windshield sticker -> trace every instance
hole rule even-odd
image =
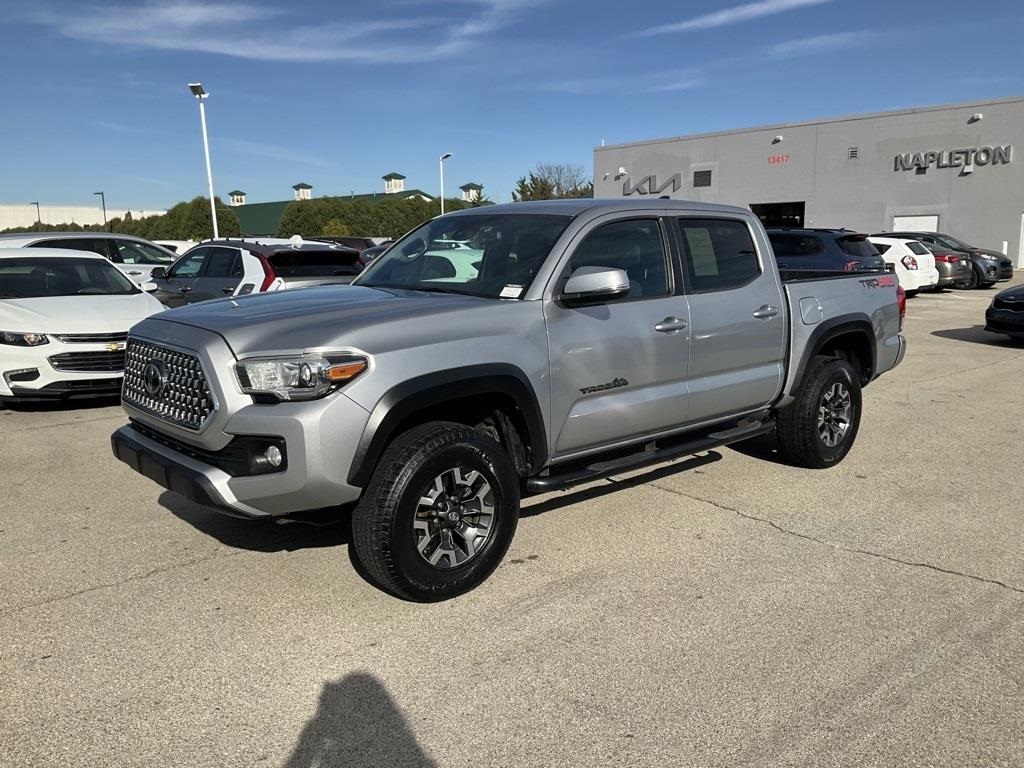
[[[523,291],[524,285],[509,284],[504,287],[500,293],[500,298],[519,298]]]

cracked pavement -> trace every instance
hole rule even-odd
[[[452,602],[429,606],[399,602],[366,584],[349,558],[347,525],[271,525],[224,518],[164,491],[112,460],[108,437],[124,418],[112,404],[0,412],[0,763],[6,766],[619,766],[1018,766],[1024,764],[1024,542],[1018,464],[1024,433],[1024,349],[977,329],[992,291],[919,296],[908,302],[909,355],[903,365],[866,389],[859,443],[841,466],[818,473],[777,464],[767,439],[528,501],[507,561],[481,589]]]

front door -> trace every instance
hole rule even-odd
[[[778,278],[770,261],[759,257],[748,224],[741,219],[681,217],[676,219],[690,310],[689,414],[691,423],[706,422],[756,409],[769,404],[778,396],[784,380],[787,327],[786,306]]]
[[[574,270],[586,265],[624,269],[630,280],[630,292],[624,296],[591,306],[567,306],[554,298],[545,308],[549,342],[551,393],[552,457],[557,458],[669,429],[687,422],[688,306],[670,258],[664,222],[656,215],[624,218],[620,215],[600,218],[577,236],[556,288],[556,293]]]
[[[213,249],[209,247],[198,247],[190,250],[177,261],[170,269],[165,277],[154,280],[158,287],[154,295],[165,305],[169,307],[176,307],[184,305],[190,301],[189,295],[195,283],[200,276],[205,258]]]

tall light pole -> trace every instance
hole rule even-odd
[[[37,230],[41,230],[41,225],[40,204],[38,201],[28,203],[35,206],[37,211]]]
[[[95,195],[100,195],[101,199],[103,215],[103,219],[104,229],[107,230],[108,226],[106,211],[105,206],[105,195],[103,191],[102,191],[92,193]]]
[[[451,152],[446,152],[440,156],[439,161],[440,189],[440,212],[442,216],[444,213],[444,176],[443,165],[444,161],[452,157],[453,156]]]
[[[218,240],[219,234],[217,216],[215,204],[213,183],[204,106],[204,101],[209,95],[204,89],[201,83],[190,83],[188,87],[199,103],[205,161],[206,165],[213,232],[213,238]]]

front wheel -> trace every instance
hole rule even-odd
[[[796,401],[780,412],[777,428],[781,453],[786,460],[794,465],[812,468],[825,468],[839,463],[851,449],[858,431],[861,412],[861,389],[859,375],[855,367],[845,360],[837,358],[816,357],[808,371]]]
[[[359,558],[372,578],[381,587],[401,597],[418,601],[442,601],[475,588],[491,574],[507,552],[517,526],[520,496],[518,476],[506,451],[486,433],[453,422],[430,422],[402,434],[386,449],[353,515],[353,541]]]
[[[980,277],[977,268],[972,267],[970,279],[955,283],[955,287],[959,289],[974,289],[978,287],[980,282]]]

